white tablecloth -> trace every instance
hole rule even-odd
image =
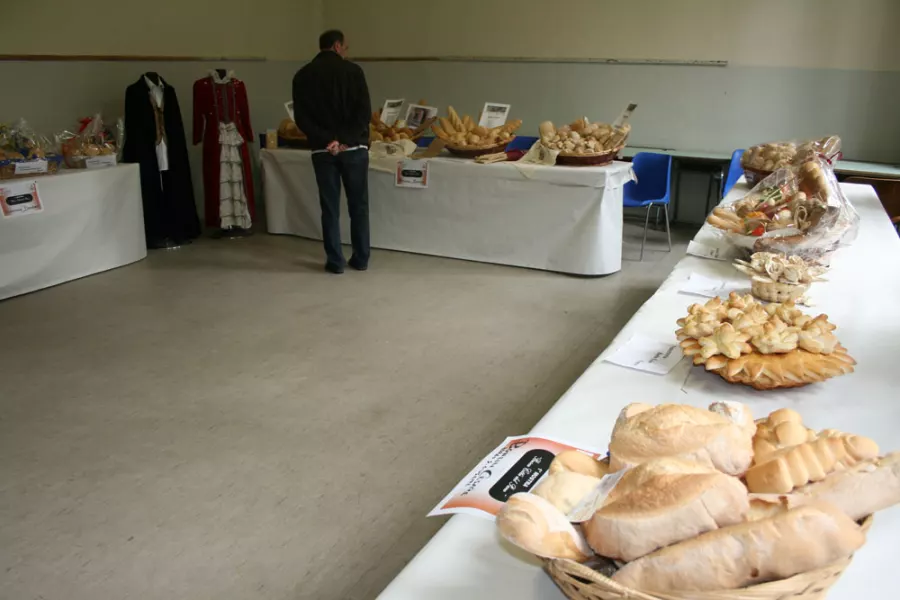
[[[585,275],[604,275],[621,270],[622,222],[622,187],[631,177],[630,163],[616,163],[601,167],[550,167],[507,164],[479,165],[469,160],[438,158],[430,160],[428,189],[407,189],[394,187],[394,159],[374,160],[370,166],[369,183],[371,240],[373,247]],[[298,150],[261,150],[268,232],[321,239],[320,208],[310,152]],[[342,208],[342,230],[345,243],[349,243],[349,222],[344,201]]]
[[[6,218],[0,217],[0,299],[8,298],[135,262],[146,257],[146,249],[138,165],[120,165],[106,169],[67,171],[62,174],[35,178],[44,208],[41,212]]]
[[[603,357],[636,333],[674,339],[675,322],[691,303],[705,300],[677,292],[692,272],[720,278],[738,274],[727,263],[686,256],[652,298],[646,302],[611,344],[532,430],[534,434],[554,435],[587,446],[606,448],[617,413],[626,403],[639,401],[651,403],[678,402],[704,407],[714,400],[731,399],[749,403],[755,415],[762,415],[786,405],[799,410],[811,428],[836,428],[873,437],[885,451],[900,449],[900,381],[897,358],[900,351],[900,314],[895,310],[900,291],[900,241],[871,187],[843,184],[843,188],[863,218],[856,243],[835,253],[828,282],[815,284],[812,289],[818,312],[825,312],[838,327],[836,333],[858,362],[855,373],[795,390],[761,392],[728,383],[684,361],[664,377],[602,363]],[[380,596],[383,600],[436,600],[563,599],[562,595],[536,562],[498,538],[493,522],[462,514],[451,519]],[[900,597],[900,585],[894,572],[900,532],[900,506],[877,513],[866,544],[828,595],[829,600]],[[459,465],[461,478],[473,465]],[[747,193],[741,183],[731,195]]]

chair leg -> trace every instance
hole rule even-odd
[[[668,242],[668,251],[671,252],[672,248],[668,213],[668,206],[664,205],[665,212],[665,216],[666,230]]]
[[[649,223],[649,218],[650,210],[653,204],[648,204],[647,209],[645,221],[645,225],[644,229],[639,261],[642,261],[644,252],[644,248],[646,240]]]
[[[660,205],[656,205],[655,222],[655,228],[659,228],[660,212]]]

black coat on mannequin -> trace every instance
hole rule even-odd
[[[123,162],[139,163],[145,228],[148,247],[164,247],[166,241],[182,243],[200,235],[201,229],[194,198],[183,122],[175,90],[156,73],[145,73],[133,84],[126,89],[125,108],[125,141],[123,151]],[[153,104],[145,76],[156,84],[163,83],[163,120],[167,146],[168,170],[160,172],[156,149],[157,135]]]

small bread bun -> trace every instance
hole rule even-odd
[[[497,515],[496,524],[502,536],[512,543],[526,551],[544,558],[567,558],[581,563],[593,555],[580,531],[575,528],[559,510],[542,498],[530,493],[519,493],[510,497]]]

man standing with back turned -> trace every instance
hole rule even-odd
[[[340,198],[342,180],[346,192],[351,223],[352,256],[349,263],[352,268],[363,271],[367,269],[370,252],[368,202],[368,126],[371,110],[369,94],[364,74],[359,66],[345,59],[348,47],[342,32],[330,29],[319,37],[320,53],[294,75],[292,93],[295,120],[298,126],[308,137],[313,153],[312,159],[316,177],[322,214],[321,219],[326,257],[326,271],[337,274],[343,273],[345,262],[341,245],[340,224]]]

